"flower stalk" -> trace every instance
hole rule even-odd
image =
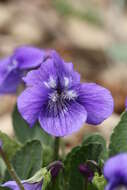
[[[59,137],[55,137],[54,146],[54,151],[53,160],[58,160],[59,156],[59,150],[60,142],[60,138]]]
[[[0,146],[0,154],[5,163],[9,173],[14,180],[17,184],[20,190],[25,190],[21,182],[14,169],[10,163],[6,155]]]
[[[85,181],[85,189],[83,190],[87,190],[88,186],[88,178],[86,176]]]

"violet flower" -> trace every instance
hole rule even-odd
[[[19,85],[22,81],[22,77],[23,77],[27,70],[34,68],[35,68],[41,64],[43,60],[43,58],[44,52],[41,50],[33,47],[25,46],[23,47],[17,48],[14,52],[12,56],[0,60],[0,94],[11,94],[16,93],[16,91]]]
[[[40,170],[31,178],[30,179],[21,181],[25,189],[26,190],[42,190],[43,182],[46,179],[42,176],[44,175],[45,177],[45,173],[48,171],[50,171],[51,175],[51,179],[54,180],[58,174],[61,169],[63,169],[63,165],[61,161],[56,161],[52,163],[47,167],[47,169],[45,169],[45,168]],[[7,182],[2,185],[3,187],[7,187],[13,190],[20,190],[18,186],[15,181],[9,181]]]
[[[27,76],[24,78],[27,88],[18,98],[18,109],[24,119],[28,122],[30,126],[33,126],[36,121],[39,120],[41,127],[48,133],[54,136],[63,136],[68,135],[79,130],[79,129],[85,122],[96,125],[100,123],[112,114],[113,108],[113,99],[110,92],[106,89],[94,83],[80,83],[80,75],[74,71],[72,63],[67,63],[59,56],[57,52],[53,51],[48,51],[45,56],[45,60],[39,69],[28,72]]]
[[[104,168],[104,176],[107,180],[108,181],[108,185],[106,186],[105,190],[127,190],[127,153],[122,153],[120,154],[115,156],[111,158],[105,163]]]

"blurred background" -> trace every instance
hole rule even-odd
[[[15,48],[22,45],[32,45],[43,48],[52,48],[57,50],[65,60],[73,62],[77,70],[81,73],[82,81],[92,81],[104,86],[110,90],[115,100],[115,110],[112,116],[101,125],[102,126],[93,127],[85,125],[79,132],[70,137],[66,137],[65,140],[69,146],[72,146],[80,141],[85,134],[91,131],[96,132],[100,132],[108,141],[110,133],[115,125],[119,120],[120,114],[125,108],[125,98],[127,95],[127,0],[51,0],[0,0],[0,56],[1,58],[12,53]],[[0,96],[0,129],[11,136],[14,136],[11,124],[11,113],[16,100],[16,96]]]

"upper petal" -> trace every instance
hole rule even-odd
[[[105,89],[105,88],[94,83],[85,83],[83,84],[82,84],[80,89],[79,92],[79,102],[84,106],[86,110],[88,115],[87,116],[87,123],[91,124],[95,124],[96,125],[101,123],[102,122],[112,114],[114,106],[114,102],[111,94],[109,90]]]
[[[81,128],[87,117],[87,113],[84,107],[75,101],[73,101],[65,104],[67,105],[64,108],[62,104],[56,104],[51,108],[49,110],[49,107],[43,107],[43,109],[40,113],[39,120],[40,123],[42,128],[48,133],[54,136],[65,136],[77,131]]]
[[[43,105],[47,102],[48,94],[47,90],[41,86],[35,86],[31,88],[27,88],[18,98],[17,105],[18,105],[18,109],[23,118],[32,126],[35,123],[39,116],[39,114],[41,110]]]
[[[27,73],[26,77],[23,78],[23,79],[27,86],[29,86],[40,85],[38,84],[42,85],[46,82],[48,82],[49,78],[52,77],[56,78],[57,74],[56,72],[56,68],[55,68],[52,60],[50,59],[47,60],[43,63],[39,69],[33,70]]]
[[[11,94],[16,93],[16,91],[18,87],[22,80],[21,77],[22,79],[22,73],[20,71],[16,70],[12,70],[12,72],[11,70],[9,74],[8,72],[8,74],[1,83],[0,86],[0,94]]]
[[[23,73],[17,68],[17,65],[14,65],[16,64],[11,62],[11,57],[8,57],[3,59],[0,62],[0,94],[2,94],[15,93],[19,84],[20,84],[22,76]]]
[[[16,49],[12,57],[12,61],[15,62],[13,61],[17,62],[20,69],[29,69],[34,68],[38,66],[41,66],[39,65],[43,62],[44,56],[44,51],[38,48],[33,47],[29,46],[22,46],[24,47],[20,47]]]
[[[10,61],[10,57],[6,57],[8,58],[1,59],[0,62],[0,85],[4,79],[8,74],[10,70],[9,67]]]
[[[35,70],[28,72],[27,76],[25,77],[24,78],[25,83],[29,86],[34,85],[36,85],[40,83],[47,82],[45,83],[49,82],[50,78],[53,78],[53,81],[54,79],[57,84],[58,82],[62,89],[64,87],[69,88],[74,85],[80,82],[80,75],[76,72],[74,71],[72,63],[65,63],[55,51],[52,51],[48,53],[51,56],[47,56],[47,59],[42,63],[41,67],[37,70]]]

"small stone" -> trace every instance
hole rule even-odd
[[[38,43],[42,40],[43,42],[44,38],[44,31],[40,29],[39,25],[33,20],[28,20],[30,19],[22,18],[24,19],[20,19],[14,22],[11,27],[10,31],[13,37],[14,35],[16,39],[21,39],[19,40],[23,43],[24,42],[25,44],[30,43]]]

